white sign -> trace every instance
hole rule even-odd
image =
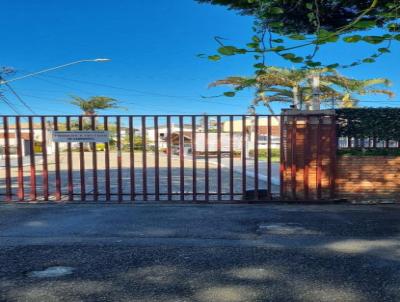
[[[88,143],[100,142],[104,143],[109,142],[109,132],[107,131],[53,131],[53,141],[56,142],[75,142]]]

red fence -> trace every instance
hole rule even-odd
[[[279,149],[280,139],[280,116],[215,115],[211,116],[182,115],[154,116],[102,116],[2,116],[0,126],[0,140],[3,151],[0,155],[1,173],[0,193],[4,200],[35,201],[47,200],[84,201],[112,200],[123,201],[132,200],[229,201],[246,199],[259,200],[269,200],[272,193],[279,194],[279,174],[273,177],[272,166],[279,166],[279,158],[274,158],[272,153]],[[108,131],[109,139],[106,143],[60,142],[53,142],[53,131],[75,131],[73,130],[100,131]]]
[[[324,176],[316,179],[298,177],[302,166],[296,158],[299,147],[290,143],[292,134],[295,139],[304,136],[304,148],[319,148],[325,136],[317,137],[297,129],[288,131],[288,124],[282,124],[284,116],[276,115],[174,115],[152,116],[137,115],[99,116],[0,116],[0,196],[3,201],[121,201],[213,201],[217,202],[246,200],[263,201],[282,199],[324,198],[323,194],[301,196],[296,190],[304,184],[311,187],[324,182]],[[101,131],[109,136],[105,143],[74,141],[62,142],[54,140],[54,133],[68,133],[75,131]],[[315,160],[318,175],[325,175],[325,163],[323,159]],[[310,130],[326,127],[322,118],[316,118],[317,124]],[[292,115],[291,119],[304,119]],[[305,167],[311,168],[311,160]]]

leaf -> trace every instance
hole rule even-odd
[[[400,34],[396,34],[398,35],[393,36],[394,39],[400,41]]]
[[[384,41],[384,38],[381,36],[365,36],[361,39],[364,41],[371,44],[378,44]]]
[[[306,60],[306,65],[310,67],[316,67],[321,66],[321,62],[307,61]]]
[[[389,53],[390,52],[389,48],[378,48],[378,51],[382,53]]]
[[[289,60],[296,58],[296,55],[292,53],[284,53],[286,54],[282,54],[282,57]]]
[[[283,14],[284,12],[284,10],[282,8],[278,7],[271,7],[269,11],[271,14]]]
[[[290,59],[291,62],[296,63],[300,63],[304,61],[304,58],[302,57],[296,57],[292,59]]]
[[[255,43],[260,43],[261,41],[259,37],[257,36],[253,36],[252,39]]]
[[[224,92],[224,95],[227,97],[233,97],[237,94],[235,92],[231,91],[227,92]]]
[[[376,61],[372,58],[366,58],[362,60],[362,62],[367,63],[373,63]]]
[[[284,26],[284,23],[279,21],[276,21],[269,23],[269,26],[273,28],[279,28]]]
[[[235,54],[237,50],[237,48],[233,46],[223,46],[218,49],[218,52],[223,55],[230,56]]]
[[[290,39],[295,40],[304,40],[307,38],[303,35],[299,34],[293,34],[289,36]]]
[[[272,39],[272,42],[279,43],[283,43],[284,41],[285,40],[278,38],[280,39]]]
[[[254,64],[253,66],[258,69],[261,69],[267,67],[262,63],[256,63],[258,64]]]
[[[275,52],[279,52],[284,50],[286,48],[282,46],[278,46],[276,47],[270,49],[270,50]]]
[[[222,58],[218,55],[210,55],[212,56],[208,56],[208,59],[212,61],[218,61]]]
[[[204,54],[197,54],[197,57],[201,58],[205,58],[207,56]]]
[[[343,41],[347,43],[354,43],[358,42],[363,38],[359,35],[351,35],[353,36],[348,36],[343,38]]]
[[[339,65],[338,63],[334,63],[334,64],[327,65],[326,67],[329,69],[334,69],[340,66]]]
[[[376,25],[376,22],[373,20],[360,20],[362,21],[358,21],[354,26],[355,28],[360,29],[367,29],[373,27],[377,26]]]
[[[250,43],[246,44],[247,46],[247,47],[255,49],[259,47],[259,43]]]
[[[311,3],[306,3],[305,5],[307,9],[312,10],[313,8],[313,4]]]

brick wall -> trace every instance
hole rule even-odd
[[[395,200],[400,201],[400,157],[392,156],[339,156],[337,159],[336,184],[336,196],[340,198],[346,198],[350,200],[356,200],[360,199],[367,200]]]

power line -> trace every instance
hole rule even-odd
[[[33,114],[36,115],[36,113],[16,92],[8,83],[5,83],[5,84],[8,88],[19,101]]]
[[[3,102],[11,108],[16,114],[21,115],[21,114],[16,108],[4,95],[0,94],[0,99],[4,101]]]

